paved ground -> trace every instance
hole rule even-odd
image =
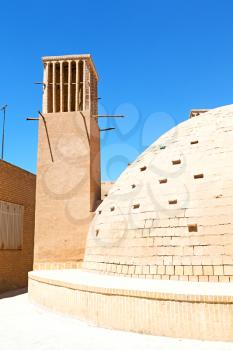
[[[3,299],[0,298],[0,350],[74,350],[177,350],[233,350],[233,343],[207,342],[184,340],[161,337],[147,336],[138,334],[115,331],[108,330],[91,326],[72,318],[56,314],[43,309],[28,302],[27,293],[16,296],[10,296],[13,294],[5,294]]]

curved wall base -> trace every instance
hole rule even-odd
[[[29,273],[29,296],[31,300],[55,311],[75,316],[81,319],[101,327],[142,333],[163,336],[209,340],[233,341],[233,283],[203,283],[168,281],[158,281],[101,275],[77,270],[48,270],[46,271],[34,271]]]

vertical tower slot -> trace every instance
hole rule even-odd
[[[56,63],[55,68],[55,73],[56,77],[55,82],[56,80],[55,93],[55,112],[60,112],[60,63]]]
[[[64,62],[63,65],[63,111],[66,112],[68,111],[68,62]]]
[[[48,66],[48,80],[47,84],[48,94],[48,104],[47,109],[48,107],[48,113],[52,113],[53,111],[53,89],[52,85],[53,77],[53,67],[52,63],[49,63]]]
[[[71,64],[71,111],[75,111],[75,102],[76,86],[76,62],[72,61]]]
[[[79,107],[78,110],[83,110],[83,103],[84,93],[83,89],[84,83],[84,70],[83,72],[84,66],[83,61],[80,61],[78,65],[79,81],[79,87],[78,85],[79,92],[78,103]]]

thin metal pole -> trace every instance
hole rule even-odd
[[[126,116],[124,115],[93,115],[94,118],[123,118]]]
[[[44,125],[47,137],[48,144],[51,158],[52,162],[54,162],[54,161],[51,145],[49,135],[47,125],[46,120],[43,114],[39,111],[38,112],[39,114],[42,118]]]
[[[5,131],[5,125],[6,115],[6,111],[7,105],[3,106],[1,109],[3,112],[3,121],[2,136],[2,145],[1,158],[3,161],[4,157],[4,147]]]
[[[82,111],[80,111],[80,113],[82,116],[85,128],[88,141],[90,147],[90,136],[89,135],[87,126],[85,117]]]

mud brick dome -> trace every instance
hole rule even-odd
[[[210,281],[229,282],[233,281],[233,105],[229,105],[203,113],[182,123],[165,134],[154,143],[131,165],[124,171],[110,191],[108,196],[98,208],[89,231],[83,267],[88,270],[137,277],[160,279],[199,281]]]

